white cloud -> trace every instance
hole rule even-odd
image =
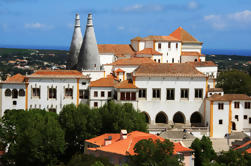
[[[23,26],[27,29],[39,29],[48,30],[53,28],[53,26],[42,24],[38,22],[34,22],[36,23],[28,23]]]
[[[213,15],[204,16],[204,20],[211,24],[211,26],[215,29],[219,30],[223,30],[227,26],[221,15],[217,15],[211,14]]]
[[[117,26],[118,30],[124,30],[126,28],[123,26],[118,26],[118,28]]]
[[[245,11],[238,12],[231,14],[228,15],[229,18],[240,22],[246,22],[251,21],[251,11],[249,10],[243,10]]]
[[[165,6],[164,5],[160,5],[156,4],[148,5],[136,4],[134,5],[125,7],[121,10],[124,12],[150,12],[163,11]]]
[[[136,5],[129,6],[124,8],[124,11],[128,12],[131,11],[137,11],[142,9],[143,7],[143,5],[139,4],[134,4]]]
[[[193,9],[191,10],[196,9],[200,6],[199,5],[197,2],[194,1],[192,1],[188,3],[188,9]]]

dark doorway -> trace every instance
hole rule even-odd
[[[173,118],[173,122],[176,123],[185,123],[185,117],[183,113],[179,112],[177,112],[174,116]]]
[[[166,114],[163,112],[159,112],[156,117],[155,122],[156,123],[166,123],[167,124],[168,123],[168,119]]]

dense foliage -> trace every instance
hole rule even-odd
[[[72,104],[64,106],[59,115],[58,114],[39,109],[26,111],[24,110],[7,110],[0,122],[0,150],[8,147],[8,151],[4,156],[4,160],[7,165],[33,165],[54,165],[60,162],[60,161],[66,163],[71,159],[74,154],[84,152],[84,145],[85,139],[89,139],[104,133],[120,132],[121,129],[126,129],[130,132],[136,130],[146,132],[147,128],[144,115],[141,113],[135,110],[131,104],[117,104],[113,102],[110,102],[99,109],[91,109],[86,105],[81,104],[77,107]]]
[[[165,166],[167,165],[178,166],[181,164],[179,159],[177,156],[173,155],[174,146],[172,142],[168,140],[163,141],[163,142],[159,140],[155,141],[151,140],[153,139],[149,139],[147,140],[144,139],[135,144],[134,150],[137,155],[131,156],[130,157],[130,166]]]
[[[251,78],[248,74],[241,71],[235,70],[231,71],[229,71],[221,72],[217,79],[217,87],[222,88],[223,88],[224,92],[224,93],[229,94],[231,93],[236,94],[244,94],[251,95]]]

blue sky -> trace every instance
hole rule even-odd
[[[0,0],[0,46],[4,45],[43,46],[58,46],[69,47],[72,37],[75,13],[79,13],[81,17],[82,32],[84,33],[87,14],[91,11],[93,14],[94,24],[97,40],[99,44],[125,44],[129,43],[131,39],[137,36],[160,35],[168,35],[177,28],[181,26],[199,40],[204,42],[204,48],[213,49],[251,49],[251,0],[155,0],[75,0]]]

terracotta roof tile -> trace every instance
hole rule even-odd
[[[110,141],[114,142],[120,140],[120,134],[118,133],[108,133],[101,135],[91,139],[85,140],[86,142],[94,144],[100,146],[104,146],[105,144],[104,145],[104,140],[108,138],[110,135],[112,138],[112,140]]]
[[[241,100],[251,100],[251,97],[250,97],[245,94],[224,94],[223,96],[216,94],[213,95],[208,98],[208,100],[213,101],[226,101]]]
[[[99,53],[111,53],[115,55],[116,56],[120,57],[126,55],[131,55],[131,56],[135,55],[135,51],[134,50],[130,44],[98,44]]]
[[[135,53],[138,55],[140,54],[141,55],[161,55],[163,54],[151,48],[146,48],[142,50]]]
[[[208,92],[223,92],[223,89],[221,88],[209,88]]]
[[[207,61],[203,62],[186,62],[193,65],[196,67],[207,67],[212,66],[216,66],[218,65],[211,61]]]
[[[134,40],[139,41],[137,40],[142,40],[142,38],[138,36],[132,39],[130,40],[132,41],[136,41]]]
[[[181,56],[206,56],[203,54],[198,53],[200,52],[181,52]]]
[[[127,139],[121,140],[114,139],[110,145],[98,147],[99,148],[88,148],[88,150],[96,151],[100,151],[122,155],[135,155],[136,153],[135,154],[133,147],[134,149],[135,144],[141,140],[146,139],[151,139],[154,141],[158,140],[162,141],[166,140],[164,138],[151,134],[137,131],[133,131],[135,132],[132,132],[127,135]],[[184,147],[181,143],[177,142],[178,143],[174,143],[174,154],[176,154],[180,152],[191,152],[194,150]],[[109,135],[103,136],[102,134],[101,141],[98,142],[102,142],[103,138],[107,137]],[[89,142],[88,139],[87,141]]]
[[[148,36],[142,39],[143,40],[148,40],[163,41],[177,41],[175,42],[181,41],[181,40],[175,37],[171,36],[155,36],[149,35],[151,36]]]
[[[90,82],[90,87],[114,87],[117,83],[118,85],[118,81],[117,81],[112,77],[109,77],[105,78],[101,78],[97,80],[93,81]]]
[[[249,141],[248,141],[240,146],[236,148],[233,149],[236,150],[244,151],[250,154],[251,152],[251,140]]]
[[[188,42],[189,43],[203,43],[201,42],[196,39],[190,34],[181,27],[178,28],[173,32],[169,35],[173,37],[174,37],[180,40],[184,43]]]
[[[155,63],[157,62],[155,62],[150,58],[142,58],[134,57],[132,58],[120,59],[110,64],[105,64],[107,65],[120,66],[124,66],[124,65],[128,66],[128,65],[130,66],[144,64]]]
[[[120,84],[115,85],[115,88],[120,89],[137,89],[138,87],[134,85],[132,84],[134,83],[130,83],[129,80],[126,80],[119,83]]]
[[[38,71],[26,77],[31,78],[35,78],[39,77],[44,78],[87,78],[89,77],[85,76],[80,72],[76,70],[38,70]]]
[[[154,76],[161,77],[159,76],[169,77],[167,76],[173,77],[171,76],[180,77],[206,77],[203,73],[199,72],[195,67],[189,64],[174,64],[160,63],[156,63],[154,64],[143,64],[138,67],[135,71],[134,75],[137,76],[146,76],[144,77]]]
[[[116,70],[115,71],[116,73],[121,72],[125,72],[125,71],[119,68]]]
[[[13,76],[8,78],[4,81],[2,82],[5,83],[24,83],[25,77],[26,76],[19,74],[15,74],[17,75],[13,75]]]

